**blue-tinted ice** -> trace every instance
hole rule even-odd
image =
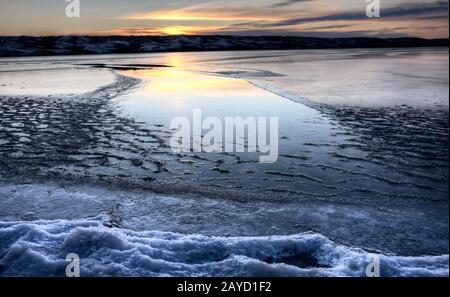
[[[80,219],[102,216],[104,226],[136,230],[151,230],[231,237],[290,235],[309,231],[322,234],[340,244],[400,255],[440,255],[448,252],[448,49],[408,49],[397,50],[225,52],[213,53],[185,53],[5,59],[0,60],[0,221]],[[273,164],[257,163],[259,154],[237,153],[173,153],[169,145],[172,132],[169,127],[171,119],[178,116],[192,117],[193,108],[202,108],[203,117],[250,116],[280,117],[279,160]]]

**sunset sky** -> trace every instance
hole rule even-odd
[[[0,0],[0,35],[55,35],[74,34],[97,35],[162,35],[195,34],[283,35],[330,37],[371,36],[387,37],[412,36],[431,38],[448,38],[448,1],[432,0],[381,0],[381,19],[368,19],[365,13],[367,2],[363,0],[190,0],[127,0],[81,0],[81,18],[68,18],[65,13],[65,9],[68,4],[65,0]]]

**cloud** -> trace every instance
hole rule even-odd
[[[140,20],[192,22],[211,21],[221,22],[230,24],[233,23],[238,26],[243,24],[257,28],[282,27],[298,25],[307,23],[337,21],[351,21],[368,20],[364,9],[352,10],[329,14],[322,15],[308,16],[306,11],[302,11],[304,17],[291,17],[300,12],[285,7],[298,3],[313,2],[318,0],[285,0],[267,6],[243,5],[236,5],[235,3],[221,4],[211,2],[198,5],[193,5],[177,9],[167,10],[161,10],[149,12],[140,12],[119,17],[121,20]],[[381,12],[381,19],[405,18],[420,19],[448,19],[448,12],[449,6],[448,1],[444,1],[440,0],[435,2],[407,3],[390,7],[382,7]]]
[[[449,5],[448,1],[439,1],[431,3],[408,3],[397,6],[381,9],[381,15],[382,19],[391,18],[399,18],[408,17],[417,18],[426,16],[431,17],[435,16],[436,14],[448,18],[448,13]],[[349,11],[341,13],[331,14],[316,17],[304,18],[298,18],[263,24],[258,25],[262,27],[277,27],[297,25],[307,23],[329,21],[345,21],[366,20],[367,18],[365,11]]]
[[[126,20],[145,20],[168,21],[223,21],[228,22],[248,20],[251,21],[280,21],[286,18],[287,10],[276,10],[254,5],[247,5],[231,3],[203,3],[205,4],[194,5],[173,9],[159,10],[147,12],[139,12],[118,17],[119,19]]]
[[[288,0],[280,2],[270,5],[270,7],[284,7],[292,5],[299,3],[307,2],[311,2],[315,0]]]
[[[360,5],[346,6],[336,5],[333,9],[342,9],[334,13],[323,13],[326,1],[318,0],[278,0],[262,4],[258,1],[243,3],[216,1],[162,10],[140,12],[119,17],[123,20],[133,20],[148,21],[146,25],[151,25],[163,34],[174,32],[185,32],[191,34],[236,34],[240,35],[251,34],[268,34],[289,35],[310,33],[314,36],[328,34],[355,36],[364,35],[371,35],[379,33],[385,35],[415,35],[424,37],[449,35],[445,28],[448,24],[448,1],[436,0],[424,0],[399,4],[399,0],[389,7],[386,2],[382,2],[381,19],[371,20],[366,17],[364,0]],[[301,9],[294,5],[309,2],[313,5]],[[422,29],[429,25],[435,26],[438,30]]]

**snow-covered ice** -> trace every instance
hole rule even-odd
[[[109,229],[96,220],[58,221],[10,222],[0,222],[0,251],[3,261],[2,276],[64,276],[68,263],[64,260],[67,254],[75,253],[80,256],[80,275],[85,276],[278,276],[292,277],[307,276],[363,276],[369,262],[368,253],[360,249],[341,246],[319,234],[307,233],[288,236],[253,237],[210,237],[198,235],[184,235],[168,232],[149,231],[137,232],[124,229]],[[378,255],[380,259],[381,276],[448,276],[448,256],[403,257]]]
[[[61,275],[64,271],[66,253],[76,252],[82,257],[82,275],[123,275],[326,276],[362,276],[368,252],[380,255],[383,276],[448,276],[448,49],[355,50],[182,53],[0,59],[0,241],[1,275]],[[280,157],[276,164],[258,164],[250,154],[173,154],[168,145],[171,135],[169,123],[174,116],[189,116],[200,106],[207,116],[278,116],[280,120]]]

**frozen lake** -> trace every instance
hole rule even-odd
[[[161,249],[184,258],[189,249],[177,249],[169,240],[190,242],[192,233],[205,236],[196,243],[211,246],[198,249],[208,253],[228,241],[235,245],[217,259],[202,256],[203,269],[186,260],[182,275],[237,274],[231,267],[237,263],[248,268],[246,275],[361,275],[365,250],[384,255],[384,275],[448,274],[448,49],[381,49],[376,50],[335,50],[179,53],[61,57],[0,58],[0,238],[9,244],[0,247],[0,256],[22,241],[50,240],[43,230],[54,230],[62,239],[68,236],[99,236],[103,233],[121,237],[130,249],[143,237],[151,244],[163,238],[167,241]],[[173,153],[169,147],[171,118],[182,116],[191,118],[194,108],[201,108],[203,116],[279,117],[279,158],[275,164],[261,164],[251,153]],[[169,264],[159,274],[150,263],[144,275],[174,275],[175,267]],[[37,254],[52,255],[63,252],[58,238],[53,249],[36,249]],[[264,243],[254,251],[244,248],[254,236]],[[97,263],[88,270],[93,274],[100,273],[97,254],[85,256]],[[122,263],[116,248],[105,241],[111,257]],[[5,256],[11,263],[5,274],[18,274],[16,261]],[[20,229],[36,233],[32,238],[10,235]],[[57,276],[59,265],[56,261],[50,265]],[[272,254],[262,249],[273,244]],[[332,262],[327,256],[336,252]],[[133,263],[127,263],[129,269],[134,270]],[[145,250],[141,253],[155,259]],[[75,249],[86,248],[80,243]]]

